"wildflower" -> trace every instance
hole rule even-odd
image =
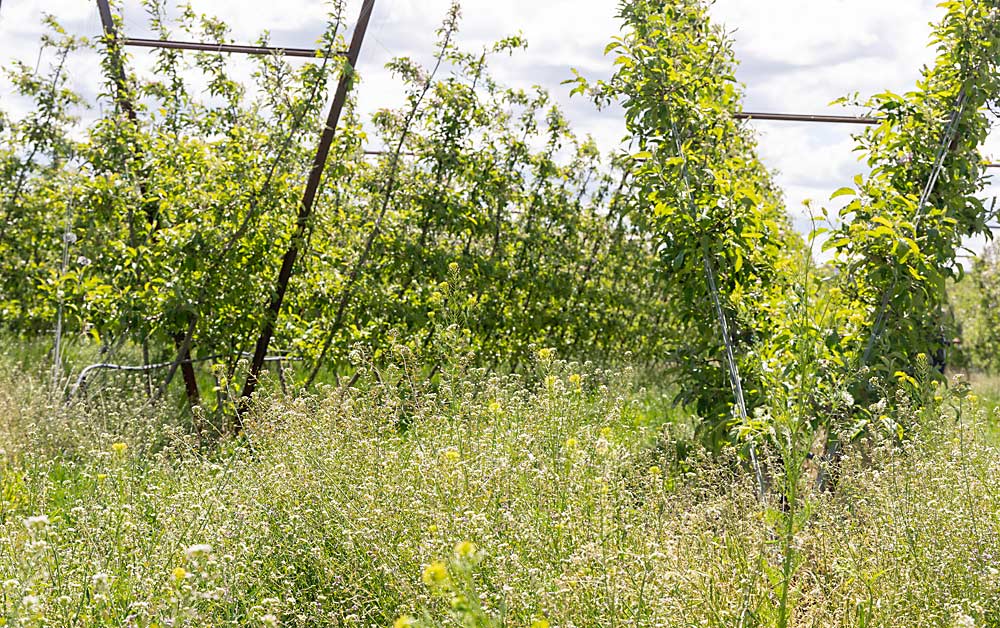
[[[41,611],[41,601],[36,595],[27,595],[22,598],[22,605],[27,613],[30,615],[38,615]]]
[[[538,351],[538,357],[543,361],[548,361],[553,357],[554,353],[554,349],[548,348],[543,348]]]
[[[177,582],[181,581],[187,577],[188,573],[183,567],[175,567],[171,572],[173,577]]]
[[[278,626],[278,618],[273,614],[269,613],[264,615],[260,619],[262,625],[271,628]]]
[[[118,455],[123,455],[127,448],[127,444],[123,442],[116,442],[111,445],[112,452]]]
[[[661,475],[661,469],[658,465],[654,465],[649,468],[649,474],[652,476],[656,477]]]
[[[975,628],[976,624],[975,620],[967,614],[963,613],[958,613],[953,624],[953,628]]]
[[[29,531],[41,531],[48,527],[49,523],[49,520],[47,516],[43,514],[43,515],[32,516],[25,519],[24,524]]]
[[[422,575],[422,581],[429,587],[446,587],[448,583],[449,577],[446,565],[440,561],[435,561],[424,568]]]
[[[572,373],[568,378],[570,383],[575,386],[579,387],[581,383],[581,375],[576,373]]]
[[[393,628],[406,628],[417,625],[417,621],[412,617],[407,615],[403,615],[396,619],[393,624]]]
[[[90,577],[92,586],[95,590],[107,590],[110,581],[110,577],[107,573],[99,572]]]
[[[530,628],[549,628],[550,624],[548,620],[543,617],[539,617],[531,622]]]
[[[433,534],[437,532],[439,528],[436,524],[432,524],[428,526],[428,531]]]
[[[565,445],[566,449],[570,449],[571,450],[577,447],[578,442],[576,438],[571,437],[566,440]]]
[[[185,554],[188,559],[198,559],[209,555],[212,553],[212,549],[211,545],[205,544],[198,544],[190,546],[186,549]]]
[[[459,460],[460,456],[459,452],[454,448],[447,448],[443,453],[443,457],[448,461],[453,462]]]
[[[463,541],[455,545],[454,552],[457,557],[463,559],[470,559],[476,556],[478,552],[478,548],[475,543],[468,541]]]

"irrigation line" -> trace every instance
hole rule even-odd
[[[731,336],[727,317],[722,305],[714,266],[711,259],[707,241],[701,237],[702,259],[709,290],[724,343],[728,374],[737,409],[744,424],[748,421],[748,417],[741,377],[735,355],[734,344]],[[690,211],[693,215],[696,209],[691,201],[692,197],[692,189],[687,170],[688,161],[672,115],[670,119],[671,131],[678,153],[682,160],[681,172]],[[765,486],[763,472],[757,455],[755,443],[751,440],[748,444],[749,456],[756,481],[757,497],[759,502],[765,502]]]
[[[199,358],[190,358],[185,360],[164,362],[139,366],[133,365],[124,365],[104,362],[92,364],[84,368],[78,376],[67,397],[68,404],[77,394],[86,381],[90,373],[100,370],[105,370],[129,372],[149,372],[174,366],[181,363],[191,364],[231,357],[227,354],[216,354]],[[264,362],[301,361],[301,358],[282,356],[266,356]],[[251,353],[241,353],[239,357],[246,358],[252,357]]]

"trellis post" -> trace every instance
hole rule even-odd
[[[284,254],[272,297],[265,312],[264,324],[256,344],[252,361],[241,396],[235,427],[237,432],[242,429],[242,417],[248,407],[248,401],[256,389],[264,361],[293,271],[303,243],[336,129],[350,89],[353,82],[355,69],[368,25],[376,0],[364,0],[348,51],[346,60],[312,166],[299,208],[294,232],[288,248]]]

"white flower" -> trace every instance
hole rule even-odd
[[[974,618],[964,613],[959,612],[956,616],[955,620],[953,624],[954,628],[975,628],[976,624]]]
[[[278,626],[278,618],[273,614],[269,613],[261,616],[261,621],[262,625],[271,628]]]
[[[95,574],[91,578],[91,582],[94,589],[101,590],[105,590],[109,586],[110,576],[106,573],[100,572]]]
[[[41,601],[37,596],[31,595],[27,595],[22,598],[22,605],[27,613],[33,615],[39,614],[41,610]]]
[[[49,520],[47,516],[43,514],[44,515],[33,516],[29,517],[24,520],[24,524],[28,530],[44,530],[49,524]]]
[[[190,559],[195,559],[207,556],[212,553],[212,549],[211,545],[205,544],[196,544],[188,547],[184,554]]]

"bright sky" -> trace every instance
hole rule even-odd
[[[718,0],[712,12],[734,35],[741,66],[738,75],[747,88],[746,110],[804,113],[852,113],[827,104],[853,91],[865,96],[888,89],[899,92],[913,88],[922,64],[932,62],[935,52],[929,47],[930,23],[941,16],[935,0]],[[464,0],[460,41],[472,50],[507,35],[522,32],[530,42],[528,50],[493,64],[497,78],[512,85],[544,85],[558,98],[578,133],[592,133],[606,152],[616,146],[622,135],[621,119],[614,111],[597,112],[582,98],[570,99],[561,81],[571,77],[571,67],[594,79],[610,74],[610,60],[603,56],[604,45],[617,30],[616,0]],[[862,170],[852,151],[851,133],[861,131],[853,126],[756,122],[762,158],[786,192],[789,210],[802,230],[809,226],[800,206],[803,199],[810,198],[821,204]],[[363,76],[358,103],[366,113],[398,103],[399,88],[383,66],[388,59],[405,54],[427,62],[433,49],[434,31],[447,10],[449,0],[378,0],[358,66]],[[190,0],[196,11],[211,13],[231,23],[236,42],[251,43],[263,30],[270,30],[273,45],[311,47],[320,32],[328,4],[317,0]],[[100,21],[94,0],[5,0],[0,8],[0,66],[16,58],[35,63],[43,10],[54,14],[70,32],[93,36],[100,34]],[[75,87],[90,96],[101,82],[96,57],[82,54],[71,63]],[[126,32],[134,36],[151,36],[144,24],[144,13],[138,0],[125,0],[118,5],[123,12]],[[0,107],[17,112],[24,106],[12,99],[10,84],[0,77]],[[1000,133],[994,133],[986,148],[987,156],[1000,162]],[[135,66],[142,68],[151,55],[140,49],[132,49]],[[361,0],[350,0],[349,16],[356,16]],[[983,192],[986,197],[1000,194],[1000,185]]]

